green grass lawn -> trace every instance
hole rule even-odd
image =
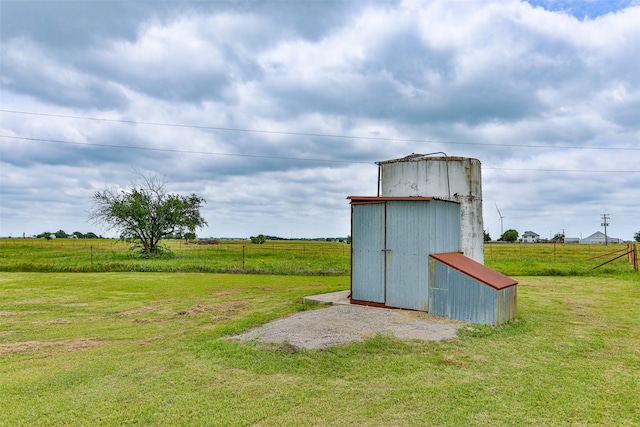
[[[459,339],[439,342],[405,341],[377,335],[365,341],[316,351],[292,349],[288,346],[241,342],[228,338],[253,326],[315,306],[302,303],[302,296],[349,288],[349,276],[319,276],[180,273],[18,273],[0,272],[0,426],[87,426],[136,425],[167,426],[258,425],[262,426],[303,425],[445,425],[539,426],[544,425],[640,425],[640,281],[635,273],[606,277],[519,277],[518,321],[498,329],[480,326],[462,328]]]

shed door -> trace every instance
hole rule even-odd
[[[424,221],[428,203],[415,202],[394,202],[352,205],[352,298],[356,300],[379,303],[394,307],[428,311],[427,254],[426,243],[428,237]]]
[[[390,306],[424,311],[428,311],[428,254],[427,243],[429,239],[428,230],[429,206],[428,202],[410,201],[396,201],[387,203],[386,214],[386,247],[384,252],[386,256],[386,305]]]
[[[385,204],[381,203],[374,204],[352,204],[352,299],[380,303],[385,303],[385,262],[384,258],[385,240]]]

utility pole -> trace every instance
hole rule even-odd
[[[607,226],[609,226],[608,220],[611,218],[607,215],[609,214],[602,214],[601,217],[602,217],[602,221],[601,226],[605,227],[604,228],[605,234],[605,245],[609,244],[608,243],[607,230]]]

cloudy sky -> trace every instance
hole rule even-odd
[[[208,201],[202,212],[210,225],[197,233],[202,237],[246,237],[260,233],[285,237],[346,236],[350,231],[348,195],[376,195],[377,162],[416,153],[446,152],[449,156],[475,157],[482,162],[484,222],[492,237],[498,238],[501,226],[496,204],[504,217],[504,229],[531,230],[545,237],[564,231],[568,237],[586,237],[601,228],[601,214],[610,215],[609,235],[630,240],[640,225],[640,0],[498,0],[368,1],[364,0],[132,1],[1,0],[0,5],[0,236],[20,236],[60,230],[115,235],[88,221],[92,193],[107,186],[125,188],[140,173],[165,175],[169,192],[200,195]]]

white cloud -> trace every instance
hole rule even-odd
[[[640,50],[640,7],[625,3],[617,9],[589,9],[571,2],[519,2],[457,2],[453,1],[267,3],[199,2],[166,3],[156,9],[145,3],[83,3],[81,7],[39,10],[30,18],[18,3],[2,11],[2,109],[51,115],[0,113],[1,135],[42,140],[0,138],[2,203],[0,235],[82,229],[90,194],[104,185],[125,185],[137,170],[165,173],[172,190],[199,193],[209,201],[204,213],[211,225],[201,234],[244,236],[261,233],[299,236],[344,235],[349,233],[348,194],[375,195],[377,172],[374,161],[439,151],[482,160],[486,222],[495,237],[499,224],[494,204],[498,202],[512,226],[541,233],[571,227],[589,234],[599,228],[598,215],[610,210],[613,234],[629,239],[638,228],[638,172],[640,132],[640,58],[632,53]],[[45,205],[50,216],[24,214],[30,207],[42,212]],[[93,29],[86,18],[99,15],[104,19]],[[10,25],[11,18],[22,19],[22,26]],[[73,117],[95,117],[109,120],[82,120]],[[69,37],[71,27],[81,41]]]

